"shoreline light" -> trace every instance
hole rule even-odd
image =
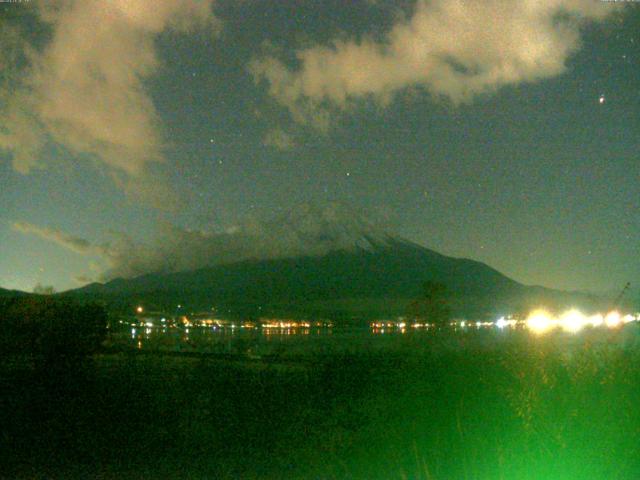
[[[577,310],[570,310],[562,315],[559,322],[560,326],[563,330],[568,332],[575,333],[581,330],[588,322],[588,321],[584,314],[583,314]]]
[[[512,318],[509,317],[508,319],[504,317],[500,317],[495,323],[495,326],[499,328],[499,329],[503,329],[506,327],[515,327],[518,323],[517,321]]]
[[[596,328],[604,325],[609,328],[616,328],[624,324],[639,320],[632,315],[628,314],[623,316],[617,311],[612,311],[604,315],[600,313],[588,316],[576,309],[572,309],[563,313],[558,317],[550,314],[544,310],[535,310],[530,314],[525,323],[527,328],[537,334],[542,334],[554,329],[559,328],[568,333],[577,333],[586,327],[592,327]],[[496,323],[497,327],[502,324],[500,318]]]
[[[590,317],[590,322],[593,327],[597,327],[602,326],[604,322],[604,318],[602,314],[597,314]]]
[[[610,328],[614,328],[618,326],[622,323],[622,319],[618,311],[612,311],[607,314],[604,320],[606,325]]]
[[[535,333],[540,334],[545,333],[551,329],[556,326],[556,322],[552,319],[548,312],[541,310],[536,310],[530,314],[526,321],[526,326]]]

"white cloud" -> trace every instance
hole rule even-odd
[[[250,218],[223,232],[210,232],[184,229],[168,224],[162,224],[152,244],[139,243],[126,234],[114,234],[110,240],[99,245],[54,229],[41,227],[24,222],[16,222],[12,227],[17,231],[27,234],[32,234],[53,242],[79,254],[100,257],[105,266],[101,273],[94,272],[98,279],[107,280],[119,277],[128,278],[148,273],[188,271],[209,266],[254,259],[269,259],[323,254],[340,249],[369,248],[373,243],[384,244],[388,239],[381,226],[382,220],[372,220],[369,214],[338,203],[330,203],[323,205],[301,204],[275,218],[263,220]],[[90,278],[85,275],[82,280]]]
[[[272,55],[253,60],[249,68],[256,81],[267,80],[269,94],[290,111],[294,120],[324,129],[328,127],[330,109],[347,109],[354,100],[371,98],[383,104],[390,101],[396,93],[410,87],[422,87],[437,97],[445,97],[455,104],[471,101],[476,95],[492,92],[505,85],[536,81],[562,74],[566,69],[566,59],[580,47],[580,29],[586,22],[601,20],[618,9],[610,3],[586,0],[418,0],[411,18],[398,21],[381,42],[367,37],[357,41],[335,41],[329,46],[314,46],[297,52],[298,68],[290,68]]]
[[[265,136],[263,140],[263,145],[271,147],[283,151],[290,150],[295,147],[295,143],[294,139],[291,135],[280,128],[275,128],[268,131]]]
[[[29,49],[25,57],[29,62],[20,75],[14,75],[11,82],[3,84],[1,98],[12,99],[1,103],[0,147],[12,151],[15,170],[25,173],[35,167],[46,167],[46,160],[40,155],[42,146],[49,138],[80,157],[87,154],[98,161],[125,184],[132,179],[146,178],[149,184],[162,182],[151,173],[149,166],[164,161],[162,152],[164,140],[161,123],[152,101],[145,89],[144,80],[158,70],[160,65],[154,42],[157,35],[167,29],[186,32],[199,27],[210,27],[216,23],[211,10],[213,0],[157,0],[153,2],[142,0],[59,0],[36,4],[40,19],[52,28],[52,37],[48,44],[39,52]],[[29,47],[18,43],[12,34],[12,48]],[[2,40],[9,36],[8,32],[2,31]]]
[[[338,203],[330,203],[325,205],[302,204],[277,217],[264,220],[250,218],[223,232],[209,232],[185,229],[166,224],[162,226],[152,246],[136,242],[126,235],[118,235],[115,240],[102,247],[109,266],[101,278],[132,277],[152,272],[169,272],[186,271],[215,265],[254,259],[269,259],[313,255],[322,255],[335,250],[370,246],[369,241],[377,239],[382,244],[387,238],[378,223],[371,220],[367,214]]]
[[[88,240],[65,233],[59,230],[46,227],[42,227],[26,222],[15,222],[12,226],[12,230],[25,234],[31,234],[39,237],[43,239],[57,244],[76,253],[83,254],[100,254],[103,252],[91,244]]]

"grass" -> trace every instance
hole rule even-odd
[[[636,326],[628,338],[613,332],[610,338],[596,341],[596,332],[587,332],[569,345],[561,336],[533,339],[525,335],[499,342],[479,342],[470,337],[434,337],[428,342],[410,339],[394,343],[384,350],[336,351],[334,355],[311,356],[283,363],[156,355],[118,354],[98,355],[73,368],[36,368],[24,362],[5,360],[0,369],[0,478],[82,478],[349,479],[499,480],[636,479],[640,471],[640,349],[635,344]]]

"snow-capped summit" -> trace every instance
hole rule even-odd
[[[286,256],[286,251],[295,255],[319,255],[338,250],[369,249],[387,245],[391,237],[377,224],[360,211],[340,203],[331,203],[322,206],[307,204],[300,205],[292,209],[268,224],[270,241],[282,248],[282,256]]]

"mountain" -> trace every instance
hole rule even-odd
[[[0,289],[0,298],[8,297],[23,296],[29,295],[28,293],[20,291],[14,290],[9,290],[1,288]]]
[[[105,274],[106,278],[130,278],[153,272],[169,273],[192,270],[215,265],[234,263],[246,260],[263,260],[323,255],[338,250],[372,249],[376,245],[383,245],[389,236],[378,226],[359,211],[345,205],[331,203],[323,206],[307,204],[297,205],[268,219],[247,218],[238,224],[221,231],[192,230],[164,224],[155,237],[153,245],[143,245],[124,238],[118,243],[107,248],[111,268]]]
[[[572,305],[593,308],[597,300],[584,295],[578,295],[537,287],[524,286],[485,264],[472,260],[448,257],[406,240],[367,231],[334,229],[328,233],[312,232],[324,236],[328,245],[334,244],[337,234],[340,238],[340,247],[320,254],[261,259],[251,259],[215,265],[194,270],[148,274],[126,279],[118,278],[103,284],[95,283],[67,292],[63,295],[105,301],[115,309],[130,311],[139,303],[150,309],[174,312],[180,304],[186,312],[216,309],[219,314],[233,316],[279,316],[286,315],[340,319],[388,317],[406,313],[408,304],[419,295],[422,285],[429,280],[443,283],[450,293],[454,314],[470,318],[509,314],[540,306],[551,308]]]

